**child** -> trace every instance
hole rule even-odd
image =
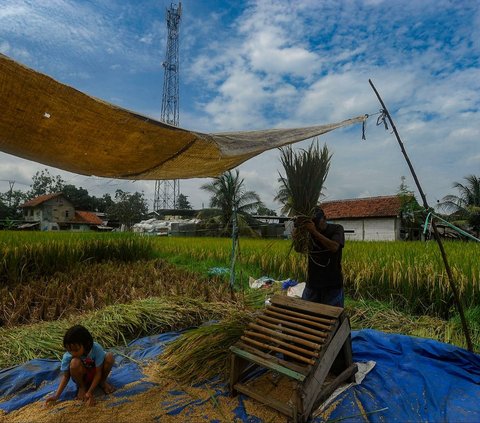
[[[68,382],[71,376],[78,388],[77,399],[87,401],[88,405],[95,405],[94,390],[98,385],[103,389],[106,394],[110,394],[115,389],[106,381],[114,363],[114,358],[112,353],[106,353],[98,343],[93,341],[92,335],[86,328],[80,325],[76,325],[67,330],[64,336],[63,345],[67,351],[63,356],[61,364],[61,371],[63,371],[63,375],[55,395],[51,396],[46,400],[46,404],[53,403],[58,400]]]

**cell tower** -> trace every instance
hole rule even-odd
[[[164,71],[163,93],[161,115],[161,120],[166,123],[175,126],[179,126],[179,30],[181,14],[181,1],[178,6],[171,2],[170,8],[166,10],[166,19],[168,31],[168,35],[165,59],[163,63]],[[154,211],[161,209],[176,209],[180,192],[180,180],[155,180]]]

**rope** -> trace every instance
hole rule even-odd
[[[379,110],[381,111],[377,113],[367,114],[364,115],[364,119],[362,123],[362,140],[366,140],[366,124],[368,119],[373,116],[380,115],[384,114],[385,112],[383,110]],[[380,116],[377,120],[377,125],[379,125],[379,119],[383,116]],[[384,116],[383,121],[385,118]]]
[[[480,242],[480,239],[477,238],[465,231],[452,224],[439,216],[430,211],[427,215],[424,225],[424,230],[423,232],[425,236],[427,229],[429,225],[429,219],[431,219],[430,222],[433,221],[434,218],[439,220],[441,221],[454,230],[464,236],[465,236],[470,239],[475,241]]]
[[[366,123],[369,116],[368,114],[365,114],[364,119],[362,123],[362,140],[366,140]]]
[[[386,111],[382,109],[380,110],[380,114],[377,119],[376,125],[379,126],[383,123],[385,130],[388,130],[387,117]]]

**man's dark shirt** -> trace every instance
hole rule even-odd
[[[344,229],[341,225],[335,224],[327,224],[326,229],[321,233],[328,238],[335,241],[339,244],[338,250],[334,253],[322,246],[320,242],[311,235],[311,242],[308,260],[308,274],[307,287],[315,290],[319,290],[325,287],[334,288],[341,288],[343,285],[343,277],[341,265],[342,251],[344,244]]]

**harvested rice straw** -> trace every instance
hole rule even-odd
[[[194,329],[185,333],[166,347],[164,353],[159,357],[161,373],[176,380],[181,384],[190,384],[199,383],[219,375],[225,377],[226,373],[227,357],[230,348],[242,335],[246,327],[254,319],[255,315],[252,311],[233,309],[222,321]]]
[[[151,298],[135,301],[129,304],[118,304],[107,307],[103,310],[81,316],[76,318],[52,322],[47,322],[11,328],[0,328],[0,368],[8,367],[35,358],[60,358],[64,351],[62,343],[64,333],[71,325],[80,323],[86,326],[91,332],[94,339],[106,348],[113,347],[144,335],[148,335],[186,328],[192,326],[196,326],[208,320],[221,318],[227,312],[225,303],[209,303],[186,297],[174,298]]]

